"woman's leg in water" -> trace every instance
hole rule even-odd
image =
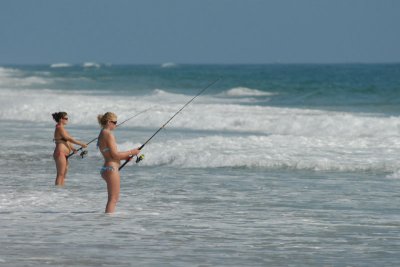
[[[66,174],[67,174],[68,166],[68,161],[64,155],[56,155],[58,156],[54,156],[54,159],[56,164],[57,174],[55,182],[56,187],[57,186],[64,186],[64,182]]]
[[[105,211],[105,213],[113,213],[115,210],[116,205],[119,199],[120,189],[120,175],[118,171],[105,171],[102,176],[105,181],[106,181],[107,185],[108,195],[108,199]]]

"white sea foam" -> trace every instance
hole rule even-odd
[[[72,65],[68,63],[53,63],[55,64],[51,64],[50,67],[55,68],[64,68],[71,67]]]
[[[380,117],[375,115],[317,110],[229,104],[225,100],[219,103],[214,99],[214,103],[209,103],[210,96],[200,96],[189,106],[171,123],[171,127],[194,130],[230,131],[241,133],[252,133],[314,137],[329,136],[356,137],[375,137],[384,138],[398,135],[400,127],[400,117]],[[191,97],[167,93],[163,91],[157,91],[153,94],[141,97],[134,96],[86,95],[76,91],[69,92],[50,90],[19,90],[5,89],[0,91],[0,119],[23,120],[42,122],[49,122],[49,114],[59,110],[69,111],[75,124],[97,125],[95,118],[98,113],[111,110],[119,114],[121,118],[129,116],[146,108],[153,107],[151,111],[134,121],[143,127],[153,127],[167,119],[181,107]]]
[[[28,87],[32,85],[44,85],[49,83],[49,81],[42,77],[36,76],[24,76],[22,71],[16,69],[0,67],[0,89],[5,88],[13,88]]]
[[[16,69],[0,67],[0,78],[7,77],[11,75],[19,74],[20,72],[20,71]]]
[[[82,66],[86,68],[100,68],[101,66],[101,65],[95,62],[84,62]]]
[[[183,167],[249,167],[352,171],[362,171],[375,170],[393,172],[398,171],[398,159],[397,152],[400,148],[400,139],[398,135],[400,127],[400,117],[382,117],[371,114],[247,105],[229,104],[225,100],[220,103],[208,101],[211,96],[200,96],[167,125],[167,129],[172,129],[197,133],[200,137],[173,138],[162,141],[154,140],[143,164],[158,165],[169,165]],[[141,97],[132,96],[86,95],[77,91],[67,92],[51,90],[22,90],[2,89],[0,93],[0,120],[28,121],[52,124],[51,114],[56,111],[67,111],[73,125],[89,125],[97,127],[96,115],[109,111],[117,113],[121,121],[147,108],[153,108],[128,123],[131,128],[157,129],[167,121],[190,97],[157,90],[152,94]],[[134,143],[126,144],[121,145],[131,148]],[[145,140],[133,140],[137,142]]]
[[[12,84],[12,75],[16,75],[14,74],[18,71],[12,69],[0,67],[0,88],[7,88],[9,84]]]
[[[391,172],[390,174],[386,175],[386,178],[393,179],[400,179],[400,171],[399,169],[395,169],[397,170]]]
[[[400,149],[400,145],[393,146],[393,143],[398,143],[398,138],[391,138],[387,144],[374,138],[349,139],[345,138],[314,138],[298,136],[289,137],[276,135],[266,136],[251,135],[246,137],[230,137],[214,135],[203,137],[184,139],[172,138],[166,141],[153,140],[142,152],[147,156],[141,164],[146,166],[161,165],[168,165],[176,167],[201,168],[228,167],[239,167],[277,169],[289,169],[323,171],[372,171],[393,172],[398,169],[398,160],[396,154],[390,151]],[[138,146],[138,143],[125,142],[120,145],[121,149],[126,149]],[[373,147],[378,143],[380,147]]]
[[[253,96],[271,96],[276,94],[274,93],[262,91],[256,89],[252,89],[244,87],[235,87],[237,88],[233,88],[223,93],[223,95],[230,96],[230,97]]]
[[[162,66],[160,67],[165,68],[170,68],[175,67],[178,65],[172,62],[167,62],[160,65]]]

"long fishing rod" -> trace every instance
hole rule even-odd
[[[207,86],[207,87],[204,88],[198,93],[180,109],[167,121],[143,144],[138,148],[138,150],[142,150],[147,143],[156,135],[178,114],[188,105],[196,98],[200,95],[207,89],[213,85],[222,78],[218,78]],[[120,171],[134,156],[135,155],[131,155],[119,168]],[[141,156],[135,156],[137,157],[136,162],[137,163],[143,159],[144,157],[144,155],[139,155]]]
[[[147,111],[151,109],[152,107],[149,108],[144,110],[130,117],[117,125],[116,126],[116,127],[120,126],[126,122],[130,120]],[[87,150],[85,150],[81,152],[80,155],[82,158],[88,153]],[[88,145],[93,142],[97,140],[98,138],[98,136],[87,143],[86,145]],[[67,159],[72,156],[75,152],[71,152],[67,157]],[[75,151],[77,152],[83,149],[83,147],[80,147],[80,148]]]

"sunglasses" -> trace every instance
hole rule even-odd
[[[61,119],[65,120],[68,120],[68,117],[64,118]]]
[[[115,125],[117,124],[117,121],[109,121]]]

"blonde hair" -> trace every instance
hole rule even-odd
[[[104,127],[106,126],[108,121],[117,120],[117,115],[115,113],[111,112],[107,112],[103,115],[100,114],[97,116],[98,122],[100,125],[100,126]]]

